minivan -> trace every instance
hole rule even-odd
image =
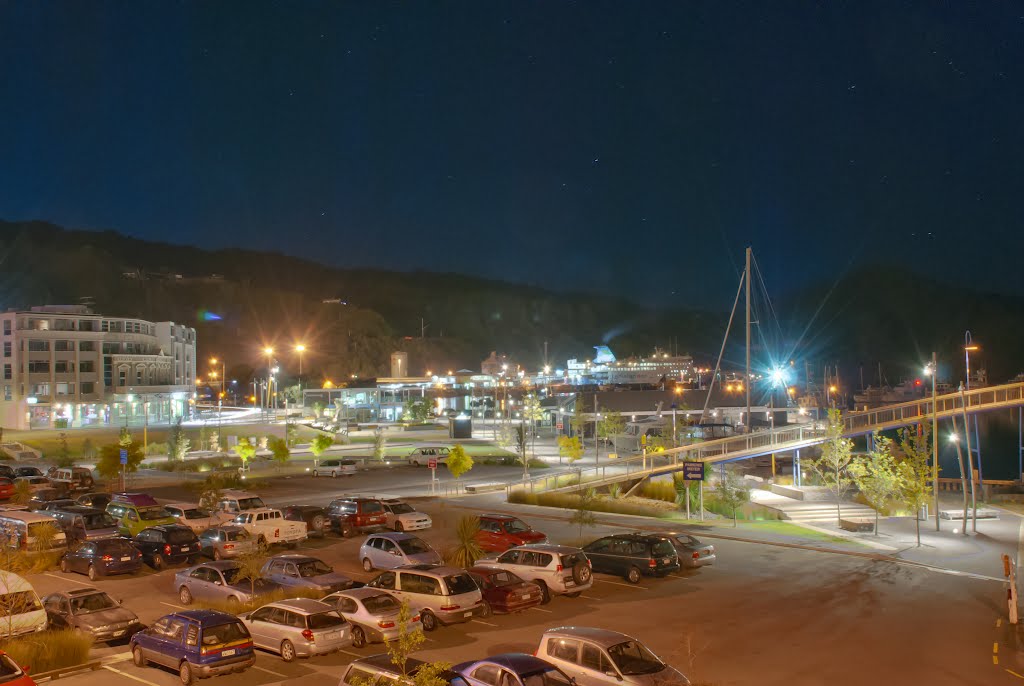
[[[0,511],[0,541],[8,546],[33,551],[53,550],[67,547],[67,537],[55,519],[49,516],[32,512],[13,510]]]
[[[90,541],[115,537],[119,535],[117,522],[106,511],[96,508],[76,505],[66,507],[50,512],[51,516],[60,524],[69,542]]]
[[[324,476],[336,477],[341,476],[354,476],[357,470],[355,461],[350,459],[329,459],[321,461],[311,472],[313,477]]]
[[[0,621],[0,637],[5,638],[46,630],[48,622],[46,612],[34,588],[23,578],[11,572],[0,571],[0,609],[4,615]]]
[[[490,613],[482,600],[481,591],[470,575],[463,569],[439,565],[423,565],[407,566],[384,572],[369,582],[366,586],[386,591],[401,601],[408,601],[411,607],[420,608],[421,624],[425,631],[434,631],[438,626],[467,622],[475,616],[483,616]]]

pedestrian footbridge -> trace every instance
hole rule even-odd
[[[508,491],[549,492],[578,490],[580,486],[598,487],[625,482],[637,482],[655,476],[681,471],[684,462],[725,463],[778,453],[791,452],[819,445],[826,440],[826,422],[821,420],[682,446],[651,455],[640,454],[608,461],[604,464],[584,467],[574,472],[540,476],[509,484]],[[927,422],[944,420],[1008,408],[1024,407],[1024,383],[1014,383],[940,395],[933,401],[931,397],[864,411],[851,411],[843,414],[844,436],[853,437]]]

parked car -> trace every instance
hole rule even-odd
[[[14,496],[15,492],[15,485],[12,478],[5,476],[0,476],[0,500],[7,500]]]
[[[197,678],[204,678],[235,672],[243,672],[255,663],[253,643],[247,629],[236,616],[213,610],[193,610],[176,612],[158,619],[152,626],[133,635],[130,646],[134,664],[141,668],[151,662],[177,670],[182,685],[189,686]]]
[[[643,644],[629,636],[612,630],[570,626],[545,630],[535,655],[556,666],[575,679],[577,686],[684,686],[690,683],[687,677],[677,670],[665,664]]]
[[[442,558],[428,543],[410,533],[387,533],[369,535],[359,549],[359,556],[364,570],[368,572],[378,569],[392,569],[406,565],[421,564],[441,564]]]
[[[483,599],[490,612],[511,613],[537,606],[543,602],[543,592],[537,583],[525,581],[507,570],[481,566],[476,566],[467,570],[482,591]]]
[[[74,504],[74,501],[63,497],[59,490],[53,488],[43,488],[33,492],[32,496],[26,504],[30,511],[41,512],[53,509],[69,504]]]
[[[308,536],[316,536],[323,537],[329,527],[330,523],[329,517],[326,509],[318,506],[306,505],[294,505],[285,507],[282,511],[284,518],[288,520],[305,522]]]
[[[474,617],[487,614],[487,609],[482,600],[481,591],[466,570],[440,565],[414,565],[384,572],[369,582],[366,586],[386,591],[401,601],[408,601],[411,607],[420,608],[421,623],[424,631],[433,631],[439,626],[467,622]]]
[[[278,653],[286,663],[298,657],[308,657],[336,652],[351,644],[350,625],[335,608],[326,603],[308,598],[297,598],[272,603],[241,616],[257,647]]]
[[[302,523],[284,519],[280,510],[269,508],[248,509],[235,516],[233,523],[242,527],[256,538],[257,542],[262,545],[284,544],[293,549],[300,542],[307,539],[306,526]]]
[[[499,683],[503,686],[570,686],[572,682],[568,675],[552,664],[534,656],[522,653],[508,653],[492,656],[481,660],[465,662],[452,667],[452,671],[459,675],[471,686],[494,686]]]
[[[350,459],[333,459],[319,460],[318,466],[314,467],[311,473],[313,477],[324,476],[336,477],[341,476],[354,476],[357,471],[355,461]]]
[[[175,518],[177,523],[192,529],[197,534],[201,532],[230,520],[231,516],[222,512],[211,512],[201,508],[197,504],[183,503],[167,503],[163,507],[171,516]]]
[[[39,475],[33,475],[31,476],[19,476],[14,479],[15,487],[20,483],[26,483],[33,494],[45,489],[52,490],[56,493],[56,489],[53,488],[49,480],[45,476]],[[19,471],[24,468],[18,468]],[[59,495],[54,497],[59,497]]]
[[[344,497],[333,500],[328,507],[328,513],[332,530],[346,537],[385,525],[387,520],[383,505],[379,500],[371,498],[351,497]]]
[[[13,467],[9,465],[5,464],[0,464],[0,477],[7,478],[13,480],[17,475]]]
[[[546,535],[533,529],[519,518],[510,515],[492,514],[484,514],[479,516],[479,530],[476,535],[476,540],[481,549],[486,552],[502,552],[512,547],[521,545],[546,543],[548,539]]]
[[[150,496],[146,494],[115,494],[111,501],[106,507],[106,511],[118,521],[119,532],[123,535],[131,537],[136,535],[145,529],[156,526],[177,524],[177,520],[172,516]]]
[[[230,559],[255,551],[258,547],[257,539],[242,527],[234,524],[226,524],[226,525],[210,528],[199,534],[200,549],[202,554],[215,560]]]
[[[67,545],[66,536],[58,523],[49,515],[6,507],[0,513],[0,545],[35,552],[64,549]]]
[[[687,568],[695,568],[713,564],[716,560],[715,549],[713,545],[704,543],[695,537],[685,533],[665,533],[664,535],[675,548],[681,565]]]
[[[46,613],[39,598],[31,584],[19,575],[9,572],[0,570],[0,607],[4,608],[4,616],[0,624],[0,638],[7,638],[46,630],[48,624]]]
[[[282,589],[280,585],[261,577],[256,579],[242,578],[242,566],[238,562],[228,560],[202,563],[179,572],[175,575],[175,584],[180,602],[185,605],[191,604],[195,599],[202,600],[224,601],[231,605],[249,603],[261,597]]]
[[[628,533],[603,537],[585,545],[583,549],[591,563],[594,571],[622,576],[631,583],[638,583],[643,575],[663,576],[680,568],[676,550],[666,537],[656,534]]]
[[[404,501],[396,499],[386,499],[382,501],[386,518],[385,525],[397,532],[426,529],[432,527],[432,521],[429,515],[418,511]]]
[[[142,554],[143,561],[158,571],[164,568],[169,564],[177,564],[186,562],[193,564],[198,561],[201,553],[198,539],[193,531],[187,527],[175,524],[170,524],[146,528],[134,537],[133,542]]]
[[[266,508],[267,506],[259,496],[245,491],[233,490],[228,490],[223,492],[220,500],[218,506],[221,511],[234,515],[249,510]]]
[[[361,648],[370,643],[382,643],[396,639],[399,633],[398,621],[401,604],[392,594],[370,587],[362,587],[334,593],[323,598],[322,601],[331,605],[340,612],[351,625],[351,638],[353,647]],[[422,630],[419,613],[413,613],[409,620],[408,631]]]
[[[59,523],[69,543],[113,538],[119,535],[117,522],[107,513],[100,509],[82,506],[77,504],[73,504],[46,512]]]
[[[121,538],[110,538],[100,540],[88,541],[64,553],[60,561],[60,570],[65,573],[76,572],[86,574],[93,580],[110,575],[134,573],[141,569],[143,562],[142,553],[128,540]]]
[[[410,464],[414,466],[427,465],[431,459],[436,460],[438,464],[442,464],[446,462],[451,449],[446,446],[421,446],[413,449],[407,457]]]
[[[56,484],[66,493],[78,491],[88,491],[94,487],[95,481],[90,469],[83,467],[72,467],[68,468],[59,468],[55,470],[50,478]]]
[[[69,506],[77,506],[77,502],[75,500],[68,498],[59,498],[51,500],[47,500],[37,507],[32,507],[31,504],[35,497],[30,502],[30,510],[45,513],[53,512]]]
[[[403,667],[395,665],[388,654],[384,653],[357,659],[353,661],[344,669],[338,686],[364,686],[368,684],[385,684],[391,686],[413,686],[413,681],[411,677],[426,662],[413,658],[407,659]]]
[[[592,570],[586,554],[580,548],[547,544],[516,547],[509,550],[496,557],[485,557],[478,560],[476,565],[503,569],[513,572],[522,579],[535,582],[541,587],[544,603],[550,602],[551,594],[563,594],[569,597],[576,597],[592,586]]]
[[[112,499],[110,495],[106,493],[86,493],[77,497],[77,502],[81,505],[103,509],[105,509],[108,503],[110,503]]]
[[[18,478],[45,477],[45,475],[40,468],[33,466],[21,466],[14,468],[14,477]]]
[[[263,565],[262,572],[264,577],[288,588],[314,589],[322,593],[329,593],[352,588],[353,580],[343,574],[334,571],[332,567],[315,557],[299,554],[284,554],[272,557]]]
[[[26,670],[20,666],[5,652],[0,649],[0,682],[5,686],[36,686],[36,682],[30,677]]]
[[[137,615],[114,600],[105,592],[94,587],[86,587],[57,592],[42,598],[51,628],[76,630],[90,634],[95,642],[107,642],[129,637],[135,632],[142,629],[142,625]]]

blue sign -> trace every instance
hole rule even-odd
[[[127,465],[128,459],[128,453],[127,449],[120,449],[120,464]]]
[[[685,480],[691,480],[704,481],[704,462],[683,462],[683,474]]]

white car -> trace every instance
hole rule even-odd
[[[260,508],[245,511],[239,514],[234,518],[233,522],[242,527],[257,539],[260,544],[286,544],[290,547],[294,547],[300,542],[307,539],[307,525],[303,522],[284,519],[280,510],[269,508]]]
[[[582,549],[573,547],[549,544],[533,544],[514,547],[496,556],[487,556],[477,560],[477,565],[506,570],[512,572],[522,579],[535,582],[541,587],[544,603],[550,602],[551,595],[557,594],[576,597],[593,585],[591,563]]]
[[[210,528],[218,526],[232,519],[231,515],[221,511],[211,512],[201,508],[197,504],[181,503],[170,503],[163,507],[173,516],[177,518],[179,524],[188,527],[198,534]]]
[[[386,514],[386,527],[398,532],[425,529],[432,527],[432,520],[429,515],[418,511],[404,501],[397,499],[383,499],[382,503]]]

